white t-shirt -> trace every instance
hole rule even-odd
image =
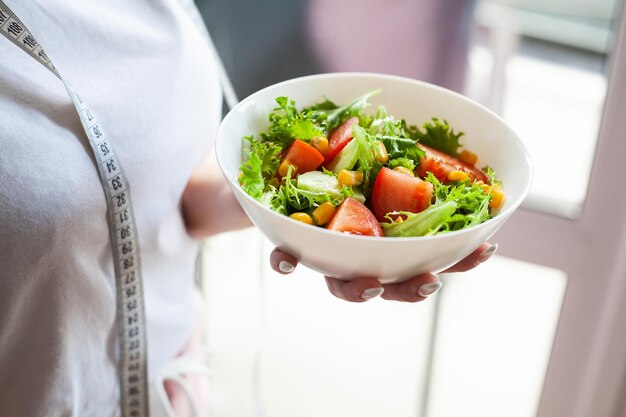
[[[60,80],[5,38],[0,36],[0,416],[115,416],[119,411],[115,282],[103,191],[81,124]],[[98,117],[118,155],[131,188],[141,250],[147,320],[149,379],[184,345],[194,327],[193,278],[197,243],[186,234],[180,207],[181,196],[193,168],[209,150],[220,117],[221,95],[215,62],[201,32],[177,0],[93,0],[77,1],[63,0],[29,1],[5,0],[37,38],[55,64]]]

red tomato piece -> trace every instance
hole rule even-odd
[[[414,213],[418,213],[430,206],[433,190],[433,185],[417,177],[383,167],[375,180],[371,194],[371,203],[374,213],[379,221],[389,221],[385,217],[388,213],[396,211],[405,211]],[[399,216],[392,216],[394,219]]]
[[[321,165],[324,160],[324,156],[316,149],[312,146],[300,140],[296,139],[289,147],[282,160],[296,166],[296,173],[300,174],[317,169]]]
[[[330,163],[333,159],[347,144],[353,138],[352,129],[352,124],[358,124],[359,120],[356,116],[348,119],[334,130],[329,137],[329,143],[327,153],[326,151],[325,163]]]
[[[384,236],[381,226],[371,211],[363,204],[353,198],[347,197],[338,208],[336,212],[326,227],[328,229],[344,233],[371,236]]]
[[[419,176],[425,178],[428,171],[432,172],[442,183],[449,183],[448,176],[452,171],[461,171],[466,173],[470,176],[470,180],[481,180],[486,183],[489,181],[488,177],[480,170],[463,162],[455,157],[448,155],[442,152],[420,144],[417,145],[426,153],[420,160],[420,164],[416,171]]]

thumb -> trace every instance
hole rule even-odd
[[[298,263],[297,259],[291,255],[277,248],[275,248],[270,255],[270,264],[273,270],[279,273],[284,275],[293,272]]]

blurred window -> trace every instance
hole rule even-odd
[[[571,218],[579,217],[585,199],[606,92],[606,61],[612,45],[614,23],[619,5],[616,0],[539,1],[535,0],[483,0],[478,3],[475,15],[476,25],[471,51],[466,94],[502,115],[518,133],[527,145],[535,166],[535,179],[525,207]]]

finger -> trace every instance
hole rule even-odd
[[[417,302],[422,301],[440,289],[442,285],[438,277],[432,274],[423,274],[403,282],[395,284],[387,284],[383,286],[385,290],[382,296],[383,299],[407,302]]]
[[[374,278],[360,278],[350,281],[344,281],[326,276],[325,278],[329,291],[338,298],[352,302],[363,302],[376,297],[383,293],[384,289],[378,280]]]
[[[480,264],[486,262],[496,251],[498,247],[498,244],[483,243],[480,247],[458,263],[443,271],[443,273],[458,272],[462,272],[470,270],[474,268]]]
[[[277,248],[275,248],[270,255],[270,263],[273,270],[279,273],[284,275],[293,272],[298,263],[297,259],[288,253],[284,252]]]

